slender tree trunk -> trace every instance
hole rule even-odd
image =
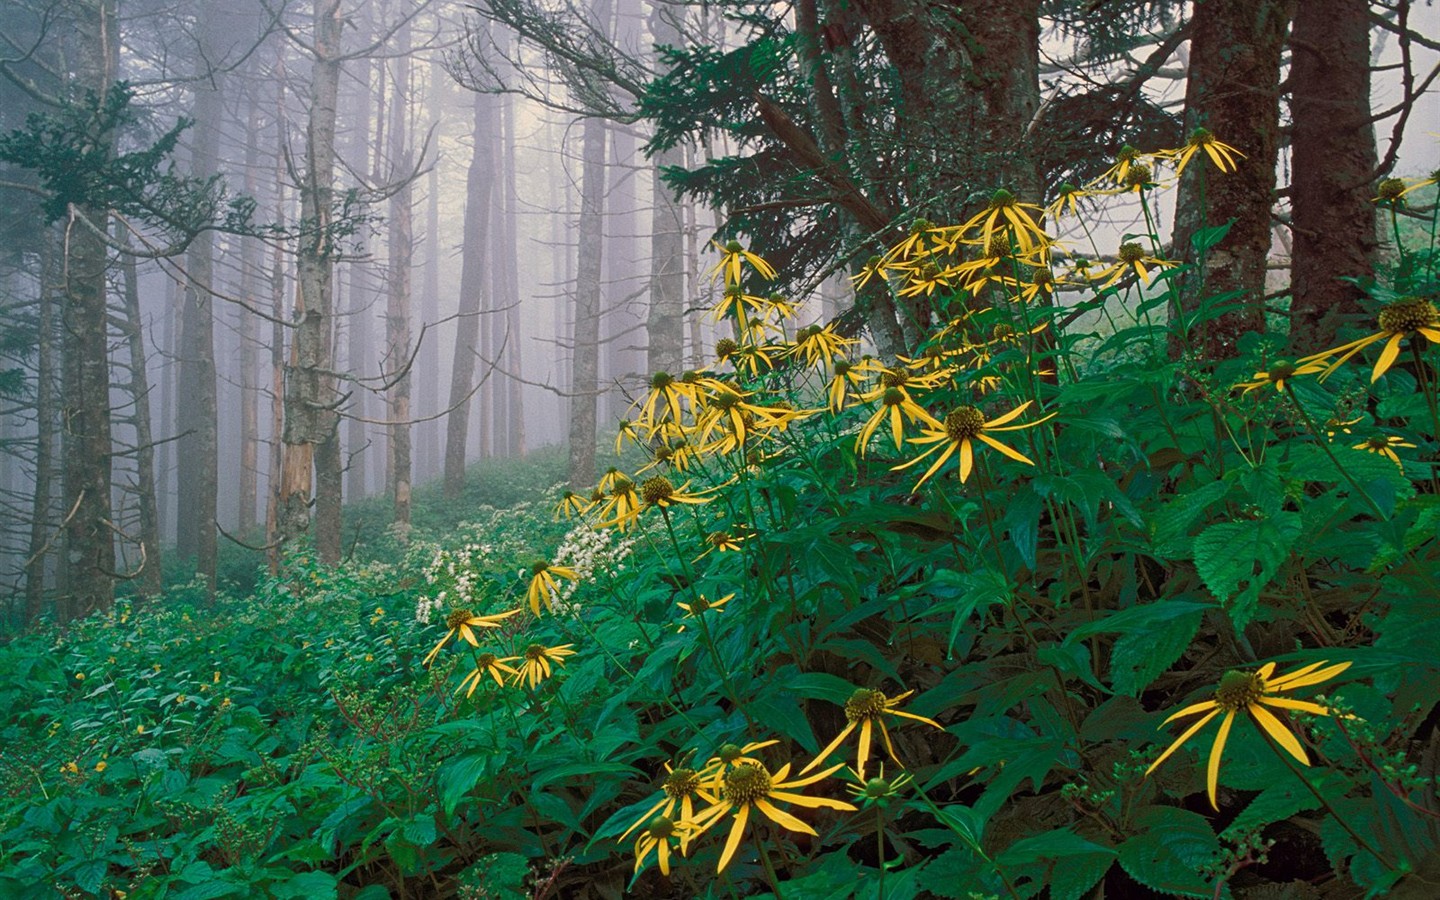
[[[257,522],[259,417],[258,404],[258,360],[255,316],[244,307],[238,307],[236,313],[239,344],[240,389],[240,461],[237,527],[242,534],[253,531]],[[260,119],[258,99],[253,89],[248,90],[248,105],[245,156],[245,189],[248,196],[256,197],[258,184],[256,175],[259,163],[259,137]],[[261,265],[261,244],[253,239],[241,237],[240,280],[240,295],[249,303],[256,305],[258,277]]]
[[[1199,267],[1183,284],[1182,309],[1187,322],[1200,311],[1203,299],[1232,291],[1241,308],[1194,326],[1189,342],[1211,360],[1235,357],[1240,335],[1264,327],[1265,262],[1271,243],[1271,224],[1279,134],[1280,63],[1292,4],[1287,0],[1198,0],[1194,7],[1185,119],[1187,134],[1201,126],[1246,155],[1236,172],[1222,176],[1203,157],[1191,161],[1180,182],[1174,231],[1176,252]],[[1226,239],[1199,258],[1192,251],[1192,237],[1202,229],[1233,220]]]
[[[284,475],[285,445],[283,438],[285,424],[286,348],[286,281],[285,256],[278,243],[273,250],[269,280],[271,311],[270,357],[271,366],[269,463],[266,496],[266,518],[265,529],[268,570],[273,577],[278,571],[282,539],[281,526],[281,510],[284,497]],[[275,156],[273,218],[282,228],[286,220],[286,168],[284,156],[278,152]],[[277,138],[286,131],[284,51],[277,53],[276,68],[275,131]]]
[[[464,488],[471,398],[479,336],[491,200],[494,180],[492,145],[493,119],[493,97],[477,92],[473,99],[473,119],[472,156],[467,177],[467,194],[463,231],[462,265],[456,341],[450,388],[444,467],[444,495],[451,499],[459,498]]]
[[[54,383],[55,379],[54,308],[53,286],[58,276],[54,260],[59,253],[59,234],[51,232],[42,243],[41,280],[38,302],[38,329],[36,388],[36,412],[37,428],[34,495],[32,501],[31,529],[28,560],[26,564],[25,619],[27,623],[33,622],[42,614],[45,593],[48,547],[51,541],[51,501],[56,443]]]
[[[62,376],[61,417],[66,429],[64,445],[64,567],[62,621],[112,607],[114,596],[115,556],[111,506],[111,460],[110,383],[107,325],[106,246],[93,229],[104,226],[108,211],[88,205],[75,210],[91,223],[90,227],[72,218],[67,225],[61,320],[66,350]],[[65,8],[74,18],[65,23],[71,48],[73,91],[77,99],[88,93],[103,98],[112,87],[118,62],[118,42],[115,0],[73,0]],[[114,134],[92,135],[113,149]]]
[[[526,446],[526,428],[522,378],[524,370],[524,335],[519,303],[520,295],[518,268],[518,194],[516,188],[516,146],[515,113],[513,99],[507,95],[502,102],[503,137],[501,142],[502,174],[501,193],[504,211],[497,229],[496,257],[495,268],[504,275],[504,290],[497,295],[497,304],[507,307],[505,314],[507,341],[505,357],[506,369],[511,374],[504,379],[509,413],[508,444],[507,451],[511,457],[524,456]]]
[[[334,183],[336,106],[340,70],[341,0],[315,0],[313,54],[307,146],[307,165],[301,184],[301,220],[314,232],[301,239],[297,268],[296,323],[285,388],[284,456],[278,526],[283,539],[293,541],[310,529],[312,488],[316,489],[316,548],[323,562],[339,561],[339,453],[334,391],[330,369],[333,263],[330,233]]]
[[[139,592],[144,598],[160,595],[163,586],[162,547],[159,530],[154,459],[154,442],[150,411],[150,391],[140,306],[137,266],[134,256],[127,256],[123,264],[123,323],[129,358],[130,386],[134,404],[133,421],[136,437],[136,485],[139,525],[139,542],[143,559],[138,578]]]
[[[413,155],[408,132],[410,77],[410,29],[407,23],[397,32],[395,72],[391,97],[390,158],[395,177],[404,180],[391,196],[389,213],[387,323],[387,358],[390,371],[405,366],[409,358],[411,341],[410,310],[414,238],[413,231],[413,194],[411,182]],[[411,374],[407,371],[397,377],[389,392],[389,446],[391,481],[388,487],[393,504],[393,522],[403,542],[408,534],[411,514]]]
[[[582,176],[575,286],[575,321],[572,345],[571,413],[569,431],[569,480],[572,490],[584,490],[594,483],[596,476],[597,404],[600,350],[599,343],[602,292],[604,208],[606,184],[606,124],[593,116],[585,120],[582,127]]]
[[[1366,0],[1308,0],[1296,7],[1291,44],[1291,104],[1293,125],[1291,192],[1293,247],[1291,270],[1290,348],[1297,356],[1320,350],[1336,341],[1338,325],[1361,316],[1361,289],[1343,279],[1370,276],[1376,248],[1376,224],[1370,177],[1378,165],[1374,129],[1370,122],[1370,7]]]
[[[194,557],[197,574],[206,580],[208,594],[213,598],[216,583],[218,490],[218,436],[213,297],[209,293],[214,284],[215,231],[202,231],[191,244],[186,257],[187,279],[180,321],[178,439],[177,443],[179,500],[177,527],[177,553],[182,557]],[[192,112],[191,169],[194,176],[207,179],[219,173],[219,142],[224,110],[225,73],[221,67],[226,26],[234,27],[234,19],[225,12],[230,6],[222,0],[211,0],[200,13],[200,48]]]

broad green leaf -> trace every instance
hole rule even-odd
[[[1210,898],[1214,896],[1214,885],[1198,873],[1206,866],[1214,862],[1220,851],[1220,845],[1207,820],[1196,813],[1172,807],[1150,806],[1142,809],[1131,818],[1131,831],[1135,834],[1119,847],[1119,860],[1126,873],[1139,883],[1154,890],[1181,896]]]
[[[1300,534],[1301,519],[1298,513],[1281,512],[1271,517],[1221,523],[1209,526],[1194,540],[1193,549],[1196,568],[1207,587],[1226,607],[1237,629],[1243,629],[1253,617],[1260,593],[1278,573]]]

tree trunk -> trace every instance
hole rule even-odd
[[[492,145],[493,119],[493,97],[477,92],[473,99],[473,118],[472,156],[467,177],[467,194],[463,231],[463,253],[456,341],[450,388],[444,467],[444,495],[451,500],[463,493],[474,374],[480,327],[481,297],[484,283],[491,197],[494,180]]]
[[[297,264],[296,323],[285,388],[284,457],[278,527],[284,540],[293,541],[310,529],[312,486],[316,488],[316,546],[322,562],[339,560],[339,454],[334,390],[330,368],[333,268],[333,251],[330,232],[334,185],[336,107],[340,70],[341,0],[315,0],[313,54],[307,139],[307,166],[300,186],[302,223],[314,231],[301,239]]]
[[[257,522],[259,419],[258,359],[255,316],[247,309],[239,306],[236,311],[239,346],[240,388],[240,461],[237,529],[243,534],[253,531]],[[254,88],[249,86],[245,155],[245,192],[250,197],[257,196],[258,181],[260,116],[258,100]],[[240,291],[246,302],[256,305],[258,277],[262,263],[260,242],[250,238],[241,238]]]
[[[497,144],[500,167],[497,212],[494,234],[494,262],[492,268],[499,277],[493,307],[504,309],[505,335],[504,369],[509,373],[500,383],[507,411],[504,450],[508,456],[519,457],[525,453],[525,413],[523,403],[523,386],[519,378],[523,377],[523,327],[519,304],[518,251],[517,238],[518,196],[516,189],[515,138],[515,115],[513,98],[507,95],[500,100],[500,139]]]
[[[132,255],[124,259],[123,320],[129,358],[130,388],[133,398],[133,422],[136,438],[136,486],[142,565],[138,576],[139,594],[143,597],[157,597],[163,589],[162,550],[158,520],[154,458],[154,444],[150,410],[150,388],[147,371],[136,262]]]
[[[389,211],[387,318],[387,367],[391,372],[406,365],[410,355],[411,331],[410,322],[411,280],[413,257],[413,193],[411,183],[413,154],[406,125],[409,111],[410,65],[410,29],[407,23],[397,32],[395,71],[391,96],[390,159],[394,177],[405,180],[392,194]],[[388,487],[393,504],[393,522],[403,543],[409,532],[411,514],[411,375],[406,371],[397,377],[388,392],[389,446],[391,481]]]
[[[1194,9],[1185,109],[1186,134],[1201,126],[1246,154],[1234,174],[1217,173],[1205,157],[1193,159],[1180,180],[1174,232],[1175,252],[1197,267],[1182,285],[1181,304],[1187,322],[1200,311],[1205,298],[1233,292],[1240,308],[1196,325],[1188,336],[1188,344],[1211,360],[1235,357],[1240,335],[1264,327],[1265,262],[1271,243],[1271,224],[1279,134],[1280,62],[1292,4],[1286,0],[1198,0]],[[1224,241],[1203,254],[1192,253],[1192,239],[1201,229],[1222,224],[1235,219]]]
[[[196,574],[206,579],[207,593],[213,600],[216,585],[218,486],[217,396],[214,336],[214,302],[210,293],[214,283],[215,232],[207,230],[194,237],[186,256],[187,281],[180,316],[177,427],[178,499],[176,552],[182,558],[194,558]],[[216,67],[222,62],[226,3],[210,2],[200,12],[200,52],[191,117],[191,173],[200,179],[218,174],[221,122],[224,112],[225,73]]]
[[[1371,201],[1371,175],[1378,165],[1375,136],[1370,117],[1370,41],[1369,4],[1363,0],[1310,0],[1297,6],[1292,35],[1291,104],[1293,125],[1291,190],[1292,232],[1290,348],[1297,356],[1318,351],[1336,342],[1338,325],[1361,316],[1361,290],[1343,278],[1362,278],[1371,275],[1376,244],[1375,206]]]
[[[95,230],[73,219],[68,224],[63,282],[62,328],[66,339],[60,416],[65,428],[63,508],[65,512],[62,621],[112,607],[114,598],[115,554],[111,520],[111,460],[110,381],[107,332],[106,246]],[[73,62],[72,93],[78,99],[88,93],[103,98],[112,87],[117,67],[118,42],[115,0],[74,0],[65,8],[74,18],[65,23]],[[97,229],[105,224],[108,211],[89,205],[75,210]],[[113,148],[114,134],[93,136]]]
[[[31,529],[28,558],[26,563],[25,622],[32,623],[42,614],[45,594],[48,548],[51,542],[51,497],[56,447],[55,408],[55,365],[54,302],[52,287],[57,281],[55,258],[60,252],[60,235],[52,230],[41,244],[41,281],[38,302],[38,334],[35,408],[37,428],[34,495],[32,501]]]
[[[599,377],[599,335],[602,287],[604,208],[606,184],[606,125],[602,120],[592,117],[584,120],[582,128],[582,177],[574,304],[575,313],[572,347],[571,412],[569,430],[569,481],[572,491],[586,490],[596,479],[597,401]]]

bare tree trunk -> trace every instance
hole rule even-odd
[[[282,324],[285,320],[285,257],[278,243],[273,251],[269,281],[271,308],[270,360],[271,366],[271,383],[270,400],[271,418],[265,530],[268,569],[272,576],[278,572],[281,539],[281,507],[284,496],[284,457],[286,329]],[[286,219],[286,168],[283,154],[277,153],[275,157],[273,218],[283,228]],[[284,53],[277,53],[275,125],[277,139],[286,132]]]
[[[422,303],[422,322],[433,323],[439,319],[439,303],[441,256],[439,205],[439,166],[437,160],[428,173],[425,247],[426,257]],[[421,383],[419,414],[428,418],[441,410],[442,394],[438,357],[428,353],[423,360],[417,360]],[[427,421],[421,424],[421,442],[419,475],[422,479],[434,476],[440,469],[440,452],[443,421]],[[447,78],[437,57],[429,66],[430,114],[432,124],[440,121],[443,115],[442,90]]]
[[[413,199],[412,182],[413,154],[408,133],[410,74],[410,28],[407,23],[397,32],[395,72],[391,97],[390,160],[394,176],[404,180],[391,197],[389,210],[387,324],[387,369],[393,371],[406,366],[410,355],[411,330],[410,325],[411,281],[413,258]],[[408,534],[411,514],[411,380],[409,371],[397,376],[389,391],[389,446],[391,481],[388,486],[393,504],[393,522],[403,543]]]
[[[1265,262],[1271,243],[1271,224],[1279,134],[1280,63],[1292,5],[1288,0],[1198,0],[1194,7],[1185,119],[1187,134],[1201,126],[1246,155],[1235,173],[1219,176],[1205,159],[1198,159],[1186,168],[1179,187],[1174,234],[1176,251],[1199,266],[1182,287],[1182,310],[1188,322],[1206,297],[1234,291],[1242,307],[1196,326],[1188,339],[1210,360],[1235,357],[1241,334],[1264,327]],[[1203,228],[1221,225],[1233,217],[1234,221],[1224,241],[1199,257],[1192,250],[1192,237]]]
[[[501,142],[503,215],[498,229],[495,268],[503,273],[505,290],[497,295],[497,304],[506,306],[506,369],[512,377],[506,377],[509,411],[508,452],[511,457],[522,457],[526,451],[526,428],[523,395],[524,349],[523,325],[519,307],[520,293],[518,270],[518,194],[516,188],[516,145],[515,112],[512,97],[505,96],[502,107],[503,138]]]
[[[1290,348],[1297,356],[1317,351],[1335,342],[1338,325],[1361,315],[1361,289],[1343,279],[1370,276],[1376,247],[1375,207],[1371,200],[1371,175],[1378,165],[1374,129],[1370,122],[1370,8],[1366,0],[1308,0],[1296,7],[1292,38],[1291,103],[1293,124],[1291,192],[1293,247],[1291,286]]]
[[[25,619],[27,623],[34,622],[42,613],[45,593],[47,549],[51,541],[51,496],[56,448],[53,286],[58,278],[54,258],[59,252],[59,234],[51,232],[41,244],[41,279],[38,303],[38,333],[35,411],[37,426],[35,477],[28,559],[26,564]]]
[[[312,487],[316,488],[316,548],[323,562],[339,561],[339,496],[340,460],[334,390],[330,368],[333,269],[330,224],[334,185],[336,107],[340,70],[341,0],[315,0],[313,54],[307,146],[307,165],[300,189],[302,222],[314,232],[301,240],[297,268],[296,324],[285,388],[284,456],[278,526],[282,538],[291,542],[309,530]]]
[[[472,156],[467,177],[467,194],[463,233],[463,255],[456,340],[450,388],[444,468],[444,495],[450,499],[458,498],[464,490],[466,455],[476,355],[480,329],[481,296],[483,291],[490,210],[494,179],[492,144],[493,120],[493,97],[477,92],[473,99],[473,133]]]
[[[162,546],[159,532],[154,461],[154,444],[150,410],[150,393],[140,303],[136,260],[132,255],[124,258],[123,325],[129,355],[130,389],[134,401],[133,421],[136,438],[136,491],[139,517],[139,543],[142,554],[142,565],[138,578],[139,592],[142,597],[155,597],[163,591]]]
[[[243,306],[236,310],[239,345],[240,389],[240,461],[237,527],[242,534],[254,530],[257,519],[258,472],[258,360],[255,317]],[[245,189],[248,196],[255,197],[258,185],[256,175],[259,159],[259,105],[254,89],[249,87],[245,155]],[[257,295],[257,278],[261,265],[261,244],[253,239],[241,237],[240,278],[240,293],[247,303],[254,303]]]
[[[114,597],[115,555],[111,516],[111,463],[110,382],[107,332],[106,247],[98,233],[72,218],[67,227],[63,288],[62,327],[66,339],[60,416],[66,428],[64,447],[64,567],[62,621],[112,607]],[[112,87],[118,62],[115,0],[73,0],[65,7],[72,17],[66,24],[70,43],[74,94],[104,97]],[[106,222],[106,210],[87,205],[75,211],[98,228]],[[114,134],[92,136],[113,146]]]
[[[569,480],[572,490],[586,490],[596,479],[597,399],[599,380],[599,339],[602,291],[604,208],[606,184],[606,147],[607,127],[602,120],[592,117],[585,120],[582,127],[582,176],[575,286],[575,321],[572,345],[571,413],[569,431]]]

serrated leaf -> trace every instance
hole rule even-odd
[[[1114,645],[1111,655],[1111,683],[1116,692],[1135,697],[1179,659],[1189,646],[1200,626],[1204,614],[1198,610],[1189,610],[1170,617],[1156,617],[1151,628],[1145,631],[1131,631],[1121,636]]]
[[[1207,527],[1194,541],[1193,548],[1195,566],[1206,586],[1226,607],[1237,629],[1243,629],[1253,616],[1260,592],[1275,577],[1301,533],[1301,519],[1297,513],[1280,512],[1272,517],[1220,523]]]
[[[1210,898],[1214,895],[1214,886],[1197,873],[1214,860],[1220,852],[1219,842],[1205,818],[1193,812],[1172,807],[1151,806],[1141,809],[1132,819],[1132,829],[1137,833],[1119,847],[1119,862],[1134,880],[1151,889],[1181,896]]]
[[[1163,505],[1151,518],[1149,525],[1151,537],[1151,552],[1160,559],[1174,559],[1185,558],[1190,555],[1191,536],[1188,532],[1204,517],[1208,507],[1222,499],[1231,490],[1228,483],[1215,481]]]

